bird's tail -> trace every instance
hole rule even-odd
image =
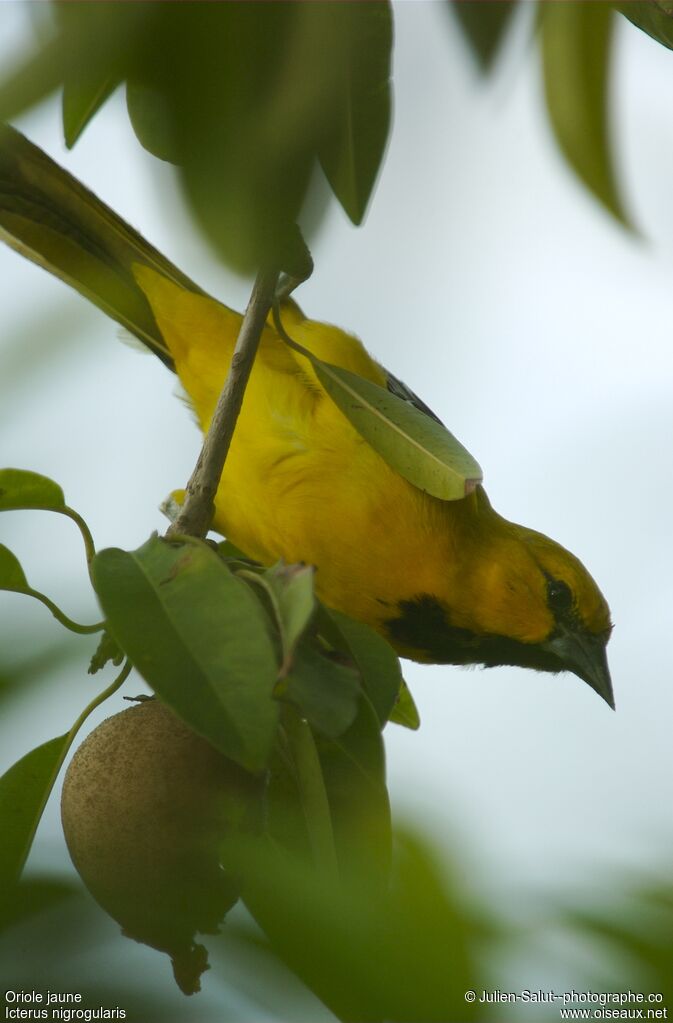
[[[202,290],[91,192],[21,134],[9,126],[0,125],[0,238],[23,255],[62,279],[135,335],[173,370],[173,361],[147,300],[132,272],[133,263],[144,263],[189,291],[203,295]]]

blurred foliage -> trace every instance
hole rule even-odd
[[[591,940],[597,948],[606,949],[608,961],[615,964],[614,970],[602,978],[606,990],[624,991],[630,989],[661,993],[663,1006],[673,1007],[673,878],[656,883],[631,877],[626,879],[616,879],[614,886],[615,894],[608,903],[602,906],[591,899],[581,908],[566,912],[562,920],[575,933]]]
[[[472,0],[447,0],[449,8],[455,16],[482,70],[489,70],[497,56],[511,22],[517,0],[481,0],[477,3]]]
[[[39,648],[39,637],[31,633],[29,642],[24,641],[19,637],[15,637],[11,651],[5,647],[0,652],[0,708],[5,709],[5,704],[32,691],[35,687],[45,685],[48,681],[50,676],[61,668],[73,664],[81,654],[80,646],[73,637],[67,637]]]
[[[673,48],[673,4],[656,0],[639,0],[639,2],[627,2],[618,4],[618,8],[632,23],[640,28],[657,41],[668,48]]]
[[[287,233],[299,215],[315,167],[319,163],[335,195],[354,224],[363,220],[386,146],[390,121],[390,65],[392,22],[389,4],[380,1],[372,4],[286,3],[217,3],[55,4],[54,34],[0,85],[0,117],[10,119],[61,85],[66,144],[73,146],[92,117],[120,83],[126,82],[129,117],[140,143],[157,157],[178,164],[185,192],[202,230],[229,263],[247,269],[268,258],[270,245],[284,249]]]
[[[340,883],[321,870],[312,870],[271,845],[224,846],[224,865],[243,874],[245,903],[268,937],[274,953],[291,967],[340,1019],[426,1021],[464,1020],[477,1018],[473,1008],[464,1000],[465,991],[477,984],[471,946],[480,925],[460,905],[424,844],[409,834],[397,835],[390,887],[373,888],[367,877]]]
[[[318,2],[136,3],[72,3],[54,0],[51,33],[41,22],[33,51],[16,62],[0,82],[0,119],[12,119],[60,87],[63,95],[63,129],[67,146],[72,147],[116,88],[124,84],[130,121],[140,143],[158,158],[175,164],[197,223],[224,260],[240,270],[250,270],[268,257],[283,258],[292,224],[302,217],[304,202],[317,168],[353,223],[363,222],[382,165],[390,129],[393,12],[386,0],[363,4]],[[603,0],[538,3],[538,34],[550,123],[565,158],[592,193],[623,223],[628,222],[617,180],[609,132],[610,70],[614,22],[618,11],[668,48],[673,38],[671,5],[657,0],[618,4]],[[450,4],[455,23],[484,73],[491,70],[521,6],[513,0],[501,2],[454,0]],[[308,232],[317,226],[315,210],[302,219]]]
[[[170,991],[160,991],[156,985],[148,984],[147,971],[131,979],[129,970],[115,970],[110,959],[110,933],[104,919],[79,885],[74,885],[71,879],[48,875],[34,875],[20,884],[0,905],[0,984],[3,990],[77,991],[83,995],[83,1003],[88,1009],[119,1006],[127,1011],[127,1019],[137,1021],[162,1020],[184,1020],[184,1009]],[[106,963],[113,969],[102,968]]]
[[[606,3],[569,3],[548,3],[541,12],[541,39],[545,80],[545,92],[550,120],[560,146],[569,162],[586,185],[618,219],[626,223],[626,217],[618,191],[608,134],[608,88],[612,35],[615,17],[613,9]]]

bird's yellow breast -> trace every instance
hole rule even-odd
[[[387,619],[400,600],[437,587],[438,565],[446,563],[446,550],[438,548],[437,518],[443,503],[433,501],[395,473],[361,437],[323,391],[308,361],[292,351],[280,340],[271,326],[266,326],[216,498],[214,527],[248,554],[264,563],[305,561],[316,566],[316,590],[328,604],[372,624]],[[240,315],[207,298],[186,291],[145,267],[136,270],[203,430],[207,429],[226,375],[241,320]],[[321,358],[385,386],[385,375],[357,339],[337,328],[304,320],[290,308],[284,322],[292,337]]]

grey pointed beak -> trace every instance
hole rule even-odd
[[[606,639],[587,632],[563,631],[545,644],[545,648],[559,659],[566,669],[574,673],[583,680],[602,697],[614,711],[615,707],[613,691],[606,653]]]

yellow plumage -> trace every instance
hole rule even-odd
[[[424,662],[520,666],[553,672],[572,670],[614,706],[605,649],[611,629],[608,607],[594,580],[576,557],[548,537],[505,520],[493,510],[481,485],[461,500],[443,501],[427,495],[400,476],[366,443],[324,391],[309,361],[282,341],[269,323],[263,335],[217,495],[214,527],[252,557],[264,563],[303,561],[317,566],[316,589],[325,603],[375,627],[403,654]],[[212,299],[99,200],[16,131],[0,128],[0,230],[11,245],[73,286],[137,336],[171,368],[176,369],[205,431],[226,376],[242,317]],[[290,301],[283,308],[284,327],[293,339],[321,359],[396,391],[400,384],[369,356],[358,340],[338,328],[306,319]]]
[[[264,563],[304,561],[317,566],[316,589],[325,603],[358,618],[394,640],[399,651],[420,660],[443,660],[441,634],[435,644],[391,624],[404,618],[406,606],[432,599],[436,616],[442,612],[452,628],[480,636],[500,636],[533,647],[544,642],[554,629],[554,616],[547,599],[548,577],[565,581],[576,596],[584,625],[591,633],[602,634],[609,628],[607,605],[579,560],[546,537],[508,522],[494,512],[481,488],[459,502],[442,502],[417,489],[391,469],[362,438],[321,387],[309,360],[289,348],[268,324],[264,332],[215,502],[214,527],[248,554]],[[206,431],[226,375],[242,317],[212,299],[186,290],[147,267],[136,266],[135,276],[148,299],[183,386],[192,400],[202,429]],[[283,323],[293,339],[322,359],[386,386],[386,372],[368,355],[359,340],[338,328],[304,319],[293,304],[287,304]]]

